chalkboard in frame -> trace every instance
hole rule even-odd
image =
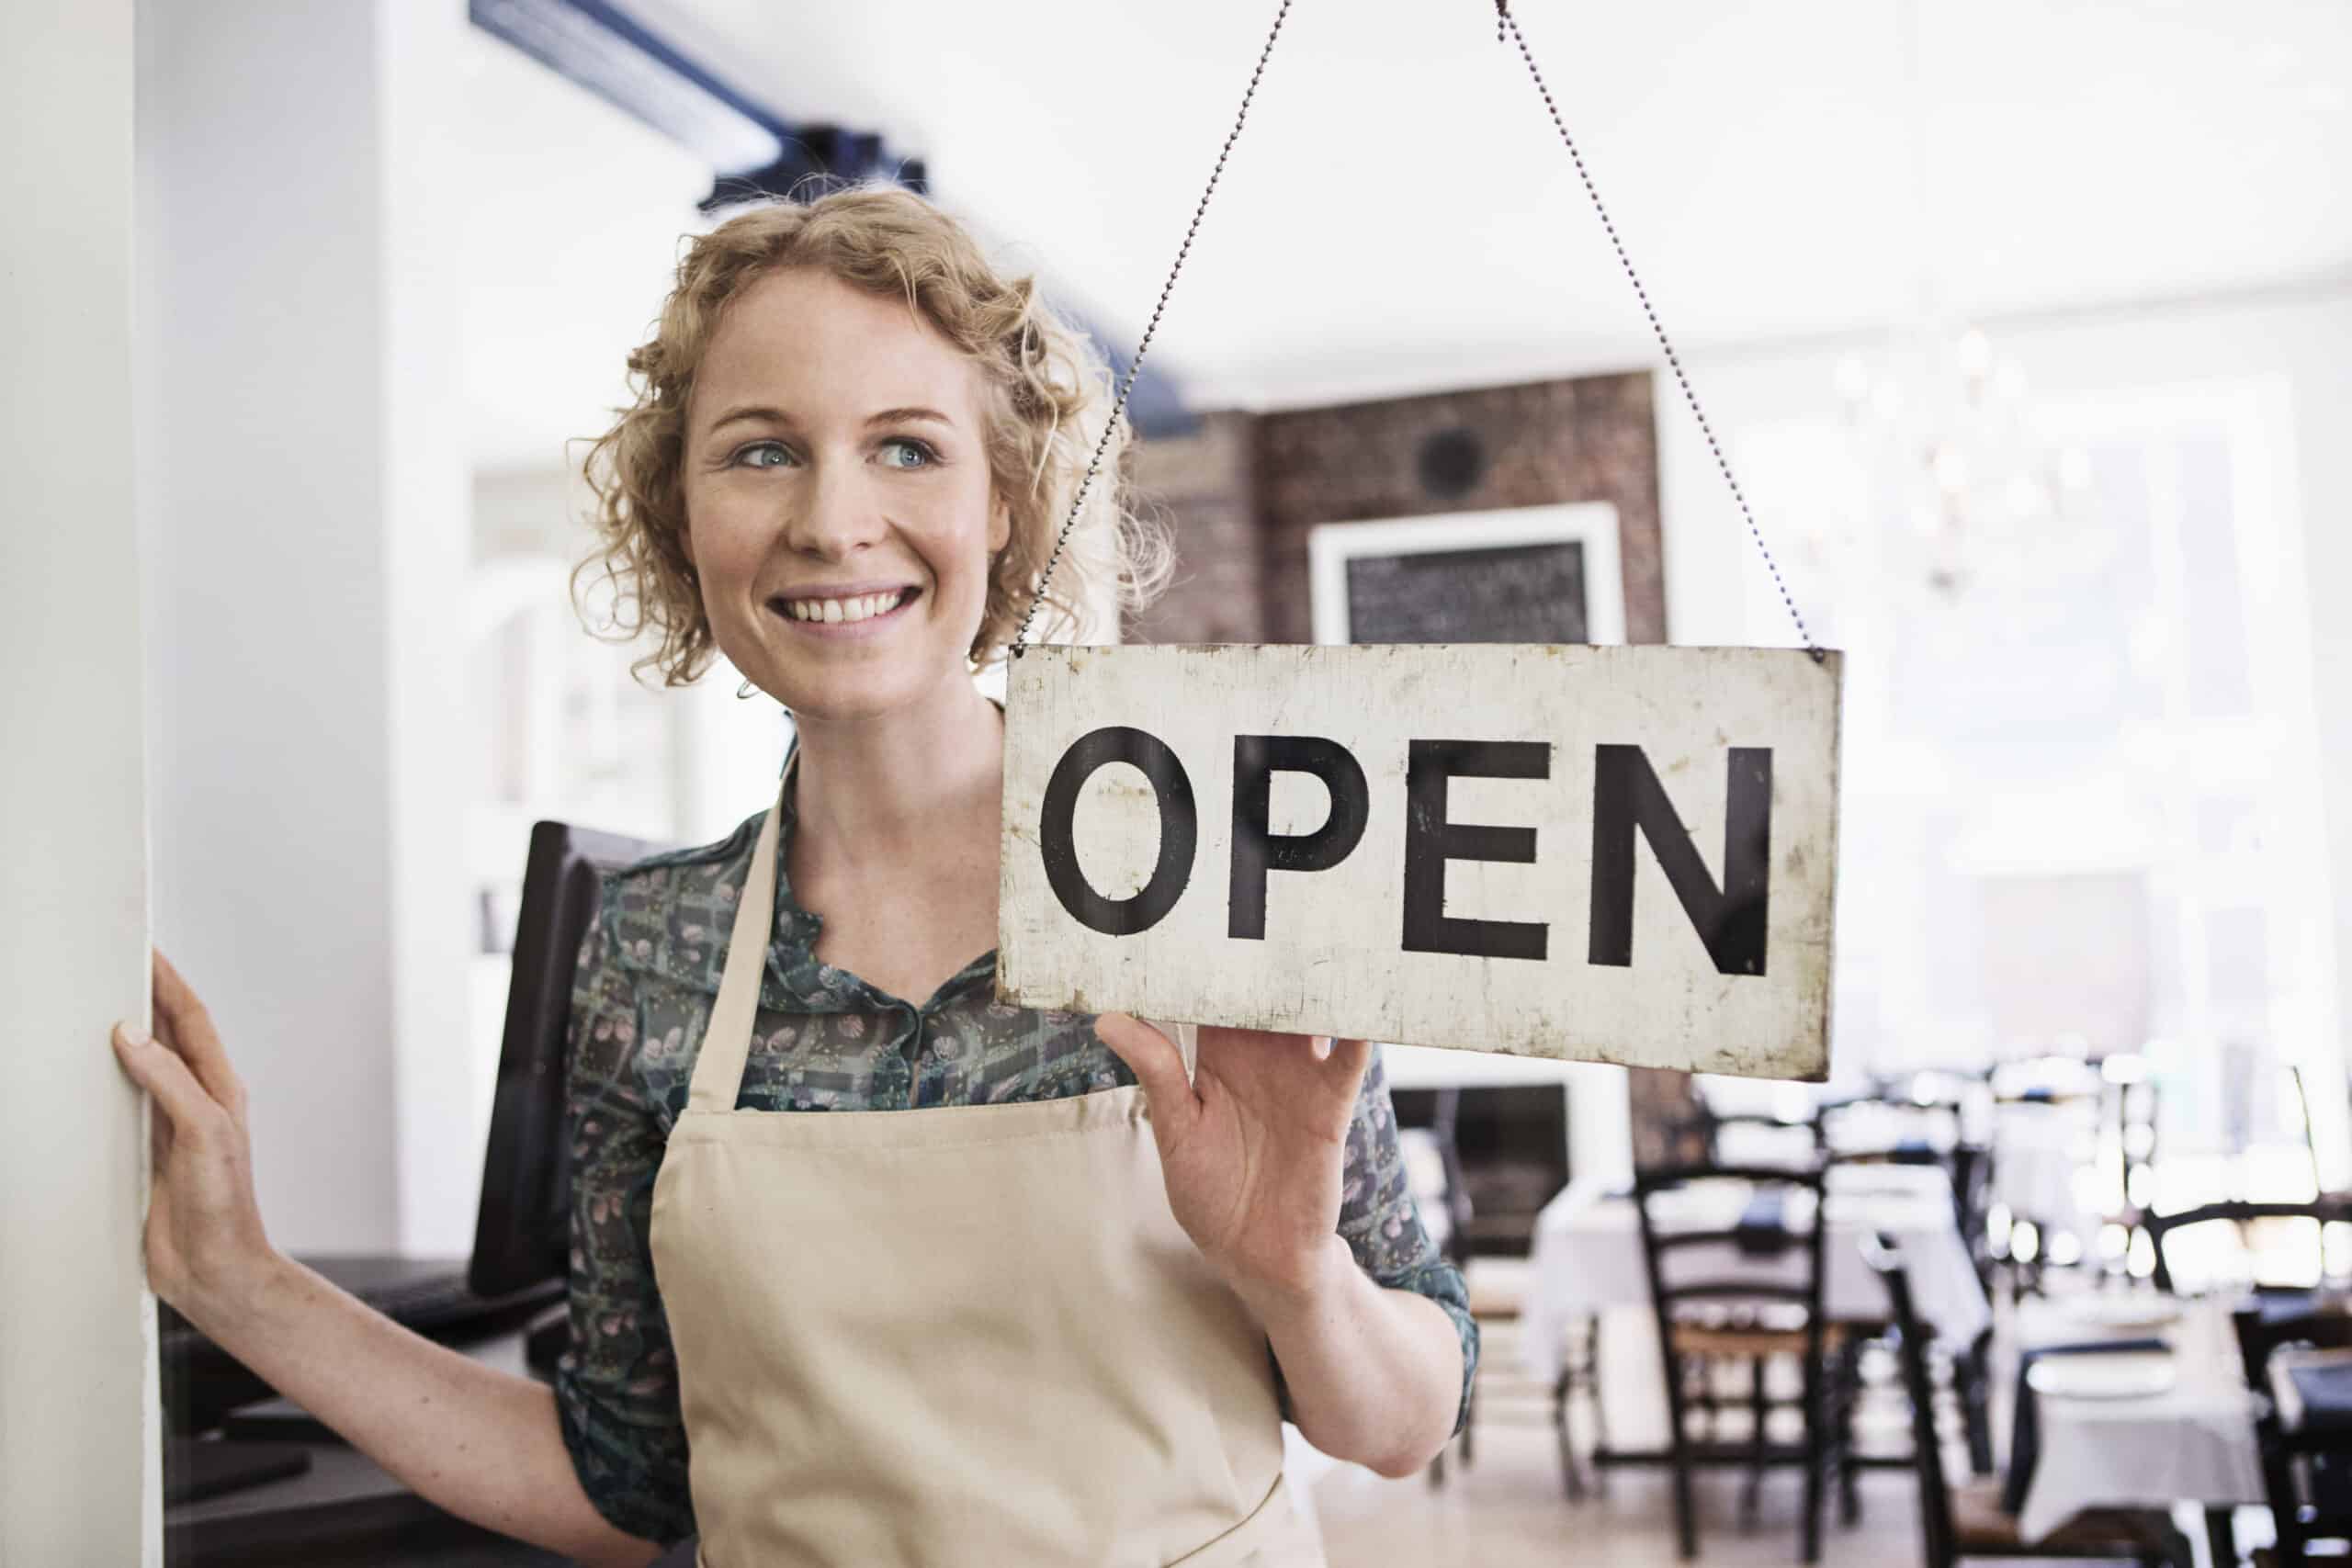
[[[1498,642],[1532,644],[1623,642],[1625,624],[1616,510],[1608,502],[1583,502],[1320,525],[1308,536],[1313,632],[1317,644]]]

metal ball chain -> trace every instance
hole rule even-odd
[[[1690,383],[1623,243],[1506,0],[1496,0],[1498,43],[1515,39],[1551,118],[1565,143],[1600,221],[1747,527],[1807,652],[1819,664],[1826,654],[1811,635]],[[1243,96],[1232,130],[1228,133],[1118,396],[1009,651],[1015,659],[1023,655],[1034,620],[1077,520],[1182,266],[1241,127],[1293,0],[1283,1]]]
[[[1826,658],[1825,650],[1815,641],[1784,581],[1775,560],[1690,382],[1616,231],[1582,159],[1537,68],[1525,39],[1508,7],[1510,0],[1496,0],[1498,43],[1503,41],[1506,28],[1516,41],[1552,119],[1569,152],[1589,197],[1702,431],[1808,653],[1817,664]]]
[[[1016,659],[1023,653],[1033,620],[1045,599],[1046,590],[1080,513],[1086,494],[1094,479],[1111,434],[1125,403],[1173,286],[1231,151],[1241,131],[1247,112],[1293,0],[1283,1],[1244,94],[1232,130],[1228,133],[1160,295],[1081,483],[1009,651]]]

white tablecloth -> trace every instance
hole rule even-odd
[[[1905,1249],[1917,1307],[1940,1337],[1955,1347],[1968,1347],[1991,1322],[1990,1307],[1957,1228],[1949,1179],[1939,1168],[1883,1165],[1831,1167],[1824,1279],[1825,1309],[1831,1318],[1867,1322],[1885,1320],[1890,1310],[1884,1288],[1861,1254],[1860,1241],[1867,1233],[1887,1233]],[[1533,1239],[1527,1294],[1522,1309],[1524,1353],[1531,1370],[1549,1382],[1558,1375],[1560,1345],[1571,1321],[1606,1309],[1647,1306],[1649,1294],[1637,1214],[1631,1197],[1608,1197],[1593,1187],[1572,1184],[1540,1213]],[[1804,1254],[1792,1251],[1786,1259],[1792,1281],[1803,1282]]]
[[[2018,1518],[2019,1536],[2028,1542],[2041,1540],[2084,1509],[2098,1507],[2167,1507],[2178,1500],[2212,1506],[2259,1503],[2265,1500],[2250,1392],[2246,1388],[2225,1300],[2192,1302],[2179,1323],[2156,1334],[2174,1346],[2176,1384],[2164,1393],[2131,1398],[2056,1397],[2036,1393],[2040,1453]],[[2068,1317],[2064,1301],[2027,1301],[2021,1309],[2018,1326],[2020,1347],[2143,1337],[2140,1331],[2113,1329]]]

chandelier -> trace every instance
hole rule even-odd
[[[1870,482],[1872,513],[1893,525],[1895,537],[1881,537],[1903,577],[1947,600],[2018,570],[2075,522],[2091,475],[2085,453],[2046,440],[2034,421],[2023,369],[1974,325],[1954,325],[1927,307],[1877,355],[1849,354],[1837,367],[1834,384]]]
[[[1928,200],[1939,188],[1928,167],[1927,118],[1931,98],[1925,79],[1921,0],[1908,0],[1898,15],[1907,118],[1909,251],[1915,259],[1917,309],[1875,354],[1848,354],[1835,369],[1835,386],[1868,483],[1866,514],[1877,524],[1875,542],[1897,580],[1945,603],[2026,569],[2030,560],[2067,541],[2090,480],[2088,459],[2079,451],[2060,450],[2037,429],[2021,366],[2000,353],[1982,328],[1939,310],[1932,262],[1939,251],[1928,224]]]

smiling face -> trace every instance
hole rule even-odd
[[[742,672],[797,714],[825,719],[865,718],[939,697],[951,682],[968,682],[967,657],[985,608],[991,556],[1009,540],[1010,513],[995,498],[983,441],[981,370],[899,299],[874,295],[815,269],[772,271],[731,300],[697,371],[686,412],[682,465],[687,544],[716,642]]]

